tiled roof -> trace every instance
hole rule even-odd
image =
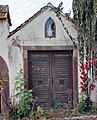
[[[13,31],[12,30],[8,36],[8,38],[14,34],[21,29],[26,25],[33,20],[43,12],[50,7],[52,9],[56,9],[56,7],[54,7],[50,2],[45,6],[40,9],[40,10],[27,20],[15,29]],[[67,18],[67,15],[66,17],[65,14],[63,16],[65,17],[72,22],[74,23],[74,20],[69,17]]]
[[[11,26],[12,25],[11,22],[9,11],[9,9],[8,5],[0,5],[0,20],[6,19],[7,18],[10,25]]]

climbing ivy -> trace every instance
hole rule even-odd
[[[68,29],[64,24],[62,20],[61,15],[63,9],[62,4],[63,6],[63,2],[62,2],[57,6],[59,7],[56,7],[55,11],[56,15],[60,21],[65,31],[69,37],[73,44],[75,48],[77,48],[77,44],[75,39],[70,33]]]
[[[96,41],[97,35],[97,21],[96,16],[97,0],[73,0],[72,6],[73,10],[74,17],[73,15],[74,20],[75,20],[79,23],[78,38],[78,42],[79,54],[79,58],[80,58],[79,60],[82,67],[84,64],[88,64],[91,60],[96,58],[96,50],[94,48],[95,45],[97,40]],[[88,67],[88,69],[84,71],[87,75],[88,76],[84,79],[87,81],[87,90],[86,95],[89,96],[89,92],[88,87],[89,86],[88,82],[89,78],[92,78],[93,81],[94,73],[95,73],[93,69],[93,68],[95,64],[92,66]],[[92,75],[91,73],[92,71]]]

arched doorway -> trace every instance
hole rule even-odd
[[[0,56],[0,79],[1,79],[0,85],[1,85],[0,90],[1,92],[0,92],[0,113],[1,111],[5,111],[9,107],[9,75],[8,75],[8,68],[7,65],[4,59]],[[3,81],[3,82],[2,82]],[[2,84],[3,83],[3,84]]]

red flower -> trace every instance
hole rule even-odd
[[[87,73],[85,73],[84,75],[85,79],[87,77]]]
[[[86,87],[86,84],[83,84],[84,87]]]
[[[88,70],[88,65],[86,64],[84,65],[86,70]]]
[[[85,83],[87,81],[84,79],[81,80]]]
[[[84,77],[82,76],[79,77],[82,79],[84,79]]]
[[[97,62],[97,59],[95,59],[91,61],[94,63]]]
[[[82,86],[81,85],[81,90],[82,88],[81,92],[86,92],[86,88]]]
[[[82,75],[86,74],[84,73],[86,72],[81,72]]]
[[[87,69],[85,70],[88,70],[88,66],[89,65],[85,64],[79,67],[83,70]]]
[[[84,66],[84,65],[80,66],[80,67],[83,71],[85,69]]]
[[[91,85],[91,92],[94,90],[95,86],[96,85]]]
[[[81,79],[83,79],[87,77],[87,73],[84,72],[80,73],[84,76],[80,76]]]
[[[93,65],[93,63],[97,62],[97,59],[92,59],[94,60],[90,60],[88,63],[89,65]]]
[[[83,84],[83,82],[79,82],[81,83],[82,86]]]
[[[86,93],[84,92],[86,92],[86,88],[82,87],[81,93],[82,92]]]
[[[93,87],[92,85],[91,90],[94,90],[94,86]]]
[[[88,63],[89,65],[93,65],[93,61],[89,61]]]

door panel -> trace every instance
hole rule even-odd
[[[68,103],[68,102],[72,105],[72,85],[72,59],[70,51],[68,52],[29,52],[29,86],[30,90],[32,88],[33,90],[33,94],[35,96],[33,97],[38,96],[38,105],[40,105],[44,107],[48,107],[52,105],[54,103],[60,102],[64,103]]]
[[[29,87],[33,89],[33,94],[35,98],[37,95],[38,99],[37,104],[42,106],[45,107],[49,106],[49,95],[50,97],[49,92],[49,80],[48,82],[49,74],[49,63],[50,65],[49,60],[49,54],[47,53],[40,53],[42,52],[35,53],[31,52],[29,55],[29,64],[30,62],[29,67],[30,67],[29,71],[30,75],[29,74],[30,78],[29,78],[31,81],[29,86],[31,86]]]
[[[52,55],[52,65],[53,69],[52,67],[53,73],[52,71],[53,78],[53,82],[54,80],[53,85],[53,103],[61,102],[62,103],[66,103],[71,102],[72,105],[72,81],[71,77],[72,73],[71,74],[72,69],[71,64],[72,59],[70,58],[72,58],[69,54],[68,52],[54,52]],[[71,92],[71,96],[67,93],[70,92]]]

